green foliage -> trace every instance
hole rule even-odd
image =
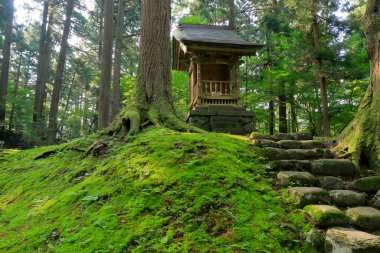
[[[180,23],[189,24],[208,24],[208,23],[204,17],[200,16],[185,16],[180,19]]]
[[[0,230],[2,236],[0,251],[9,252],[124,252],[145,252],[149,251],[168,252],[241,252],[315,252],[303,243],[305,233],[310,227],[304,223],[303,214],[283,205],[281,198],[272,188],[272,180],[267,177],[265,167],[249,148],[248,141],[242,138],[213,133],[201,134],[180,133],[163,129],[151,128],[139,134],[128,138],[127,142],[107,138],[108,148],[93,156],[82,157],[84,151],[97,140],[96,136],[76,140],[62,145],[45,147],[19,152],[9,152],[0,158],[0,201],[1,205]]]

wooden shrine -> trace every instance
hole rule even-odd
[[[247,111],[241,106],[240,99],[239,70],[241,56],[253,56],[262,46],[249,43],[241,38],[235,29],[225,26],[198,25],[180,24],[178,28],[174,33],[173,44],[173,70],[189,71],[189,114],[187,120],[190,124],[194,125],[208,131],[222,132],[236,134],[248,134],[252,132],[252,120],[253,114]]]

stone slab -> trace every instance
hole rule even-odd
[[[319,228],[325,228],[337,226],[344,226],[348,225],[349,221],[349,218],[345,215],[346,214],[334,206],[326,205],[309,205],[303,208],[303,210],[307,213],[308,217],[312,220],[313,224]]]
[[[315,187],[292,187],[288,189],[289,194],[294,204],[295,204],[302,208],[307,205],[318,204],[330,204],[331,200],[328,192],[321,188]]]
[[[336,190],[343,189],[345,188],[344,183],[344,182],[341,178],[337,177],[329,176],[323,176],[317,178],[319,182],[320,187],[329,190]]]
[[[312,161],[311,166],[311,173],[315,175],[330,176],[335,176],[354,177],[357,173],[355,165],[349,160],[329,159],[319,159],[321,160]]]
[[[370,193],[375,193],[380,190],[380,176],[374,176],[370,177],[364,177],[351,182],[350,187],[352,189],[363,192]]]
[[[272,170],[279,171],[310,171],[311,169],[311,161],[307,160],[278,160],[276,161],[270,161],[269,163]]]
[[[311,174],[307,172],[289,171],[282,171],[277,174],[277,178],[279,179],[280,183],[280,185],[285,186],[313,186],[315,185],[317,181],[315,177]]]
[[[279,144],[281,148],[288,149],[301,149],[302,144],[301,143],[301,142],[293,140],[280,140],[282,141],[278,141],[278,145]]]
[[[346,210],[346,215],[351,219],[351,223],[357,227],[366,231],[377,230],[380,228],[380,211],[372,207],[366,207],[363,206],[361,207],[350,208]]]
[[[348,207],[361,206],[365,205],[366,199],[366,194],[356,192],[348,190],[334,190],[330,191],[330,196],[333,204],[343,207]]]
[[[304,149],[309,149],[322,148],[322,149],[326,148],[324,143],[320,142],[321,141],[311,140],[307,140],[305,141],[301,141],[301,148]]]

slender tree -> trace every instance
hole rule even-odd
[[[7,0],[6,3],[6,25],[4,35],[3,56],[1,68],[0,85],[0,132],[4,132],[5,128],[6,101],[7,91],[8,87],[9,73],[11,52],[12,32],[13,28],[14,10],[14,0]]]
[[[234,0],[228,0],[229,8],[229,27],[236,29],[234,28],[236,28],[235,21],[235,7]]]
[[[66,56],[66,52],[68,47],[68,39],[70,31],[72,12],[73,14],[74,4],[75,4],[74,0],[67,0],[66,13],[62,38],[57,67],[55,75],[54,83],[53,92],[51,99],[51,103],[49,115],[48,138],[48,143],[52,144],[56,142],[57,123],[58,109],[61,88],[62,84],[64,67],[65,67]]]
[[[38,58],[37,73],[37,77],[35,90],[34,107],[33,118],[33,122],[38,122],[42,121],[43,117],[44,90],[44,85],[43,80],[44,78],[45,68],[48,68],[48,62],[46,61],[47,49],[46,45],[47,41],[47,25],[49,5],[48,1],[44,1],[44,6],[43,11],[41,28],[40,35],[39,54]]]
[[[101,79],[99,97],[99,105],[98,128],[103,129],[107,127],[109,123],[110,113],[110,95],[111,83],[112,61],[112,46],[113,42],[112,27],[113,19],[112,21],[113,13],[113,0],[105,0],[104,5],[104,22],[103,41],[103,45],[101,67]]]
[[[358,112],[355,118],[347,128],[342,133],[338,138],[338,145],[336,149],[342,152],[343,156],[351,155],[353,159],[358,165],[367,163],[372,170],[376,170],[380,174],[380,0],[367,0],[367,4],[364,19],[364,28],[367,41],[366,48],[371,64],[371,74],[370,83],[365,96],[361,104]]]
[[[119,112],[120,108],[120,99],[121,95],[120,92],[121,60],[122,46],[122,42],[124,31],[124,22],[125,4],[125,0],[119,0],[118,12],[117,21],[117,28],[115,44],[114,64],[113,75],[113,82],[112,97],[111,118],[111,122]]]

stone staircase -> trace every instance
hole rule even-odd
[[[352,252],[371,253],[380,253],[380,176],[375,175],[362,177],[353,163],[349,160],[336,159],[329,148],[329,144],[322,141],[314,140],[312,135],[305,133],[299,133],[292,135],[285,134],[265,135],[253,133],[251,139],[255,152],[269,160],[270,169],[277,174],[276,187],[286,188],[293,204],[304,211],[307,218],[314,226],[308,236],[308,241],[320,251],[328,253],[348,253]]]

